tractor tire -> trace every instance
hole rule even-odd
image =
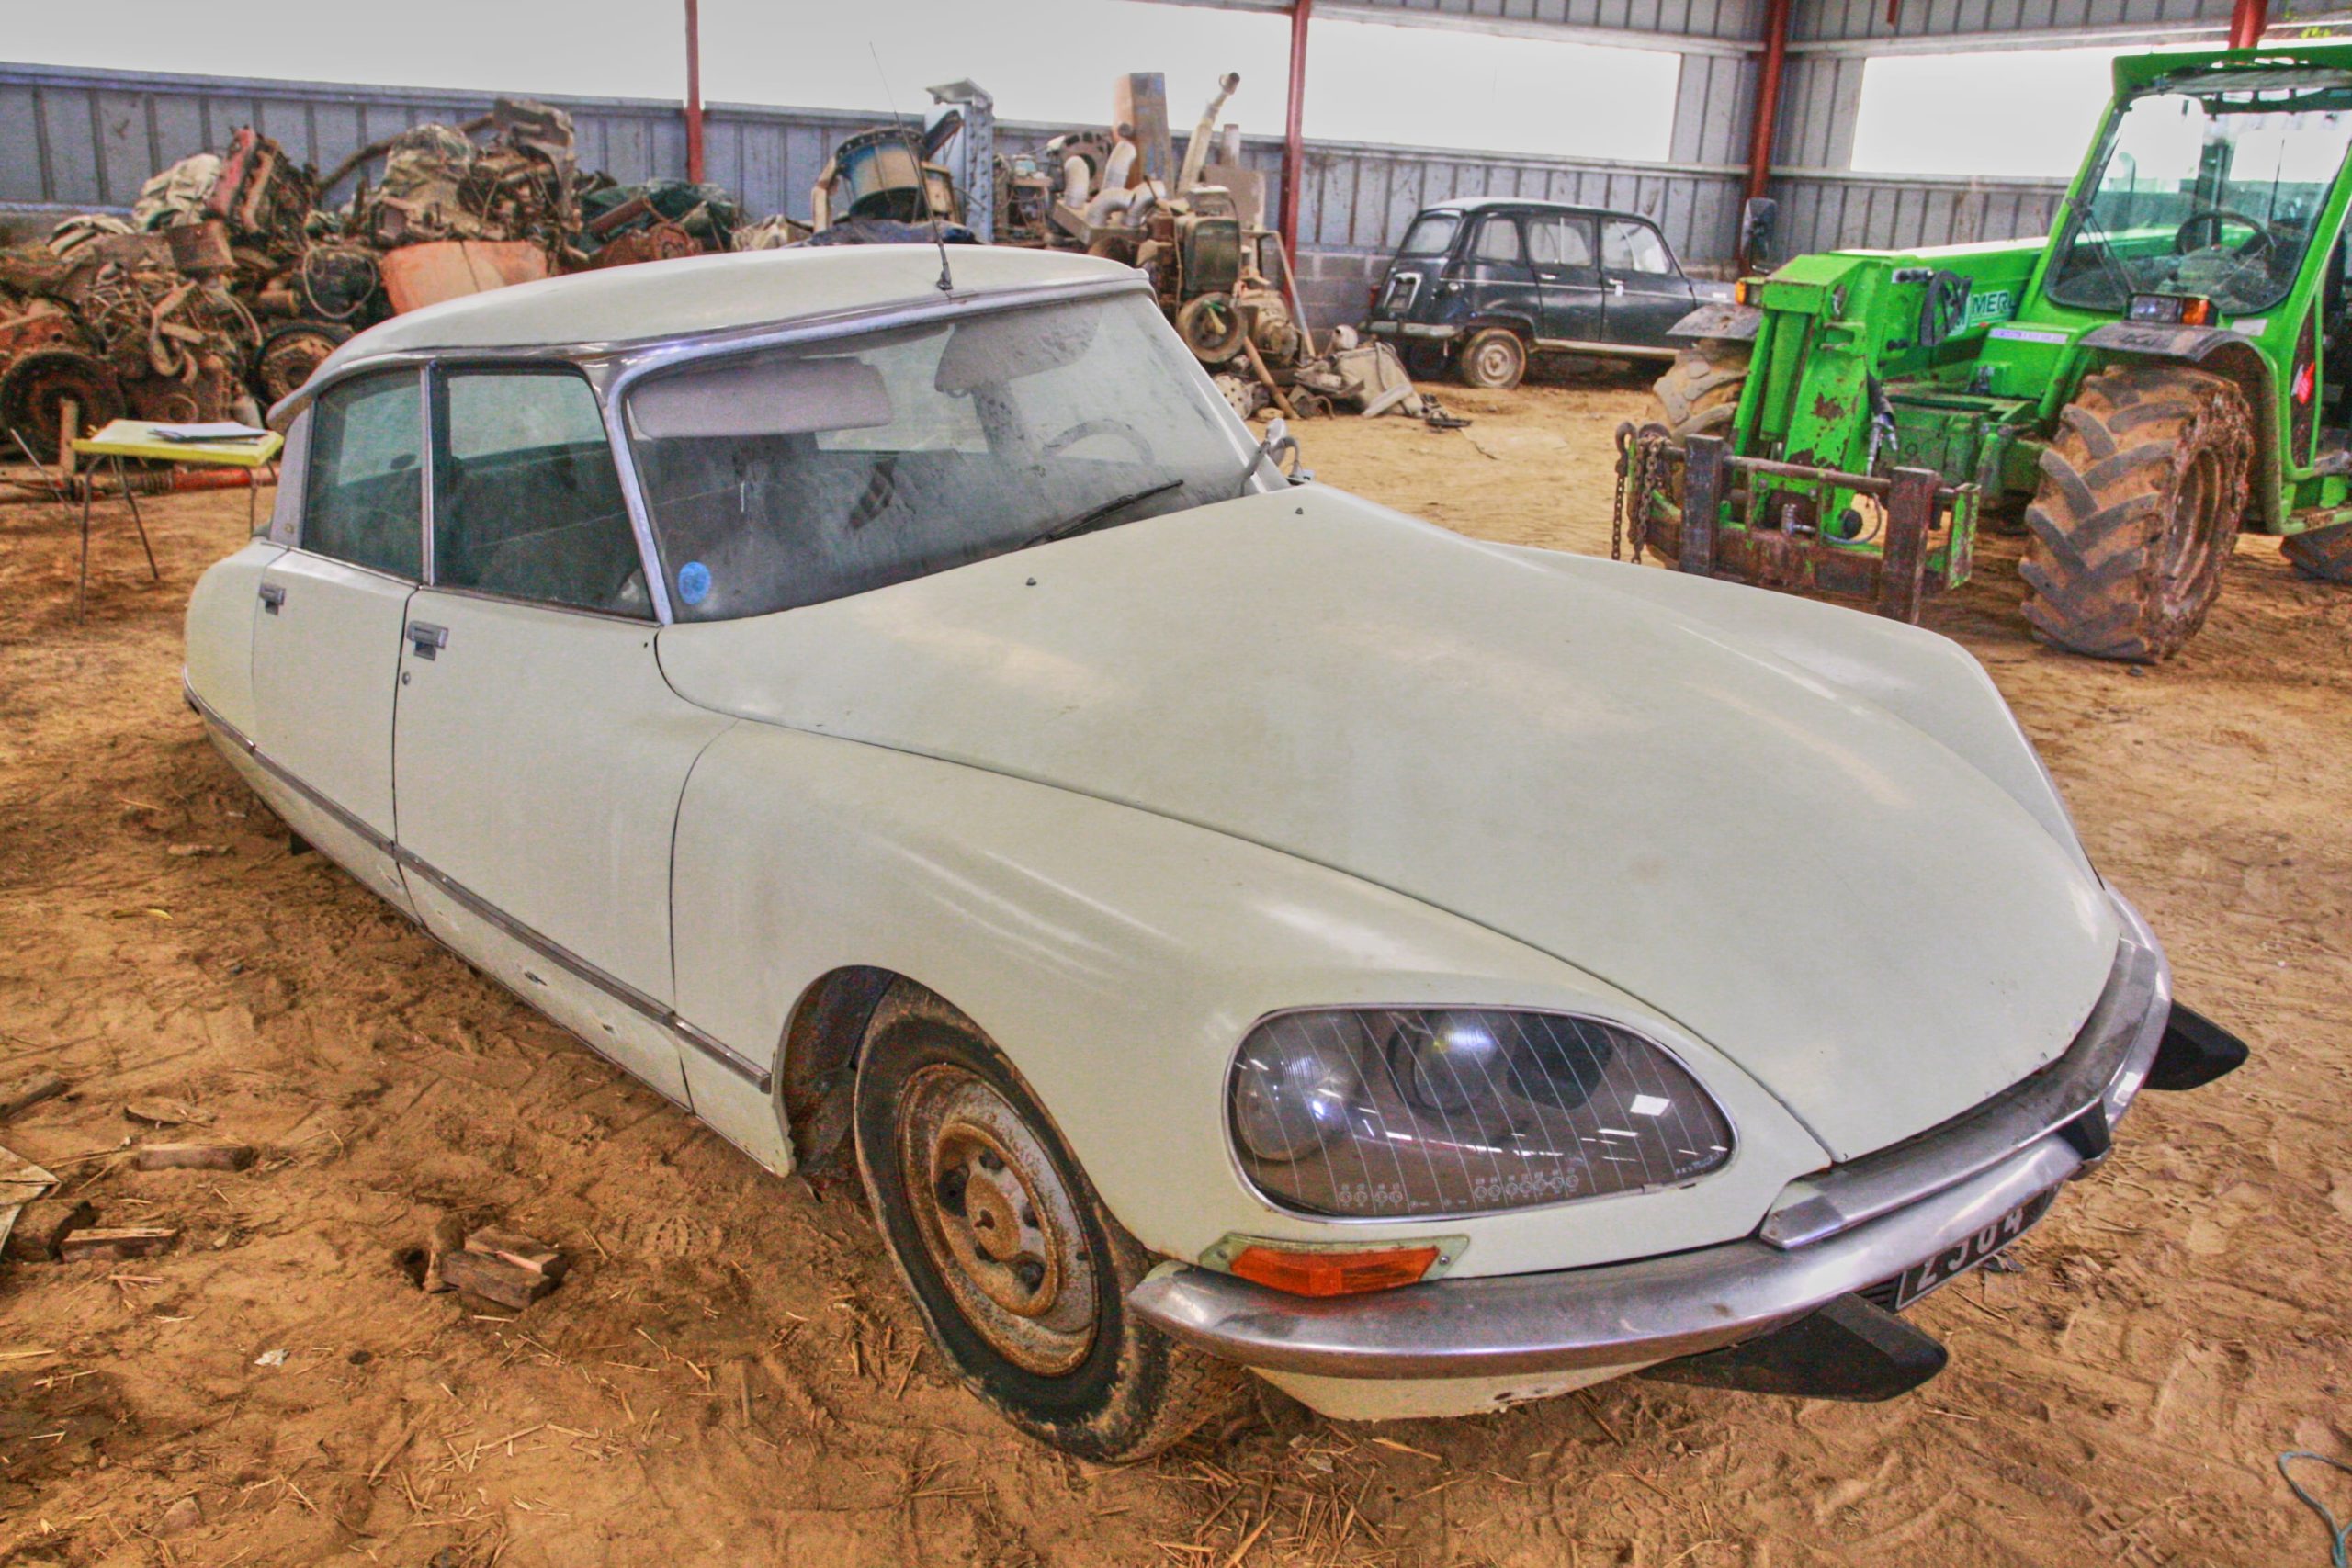
[[[100,359],[73,349],[49,348],[17,356],[0,376],[0,429],[20,435],[45,462],[53,459],[61,447],[63,404],[70,400],[78,406],[77,420],[83,429],[97,429],[126,412],[121,386],[113,370]]]
[[[2341,583],[2352,583],[2352,524],[2326,526],[2283,539],[2281,552],[2299,574],[2317,580]]]
[[[1510,390],[1521,383],[1528,367],[1528,350],[1525,342],[1510,328],[1495,327],[1474,332],[1455,355],[1456,377],[1466,386],[1484,389]]]
[[[2142,363],[2113,367],[2086,378],[2060,417],[2059,431],[2041,459],[2041,482],[2025,514],[2030,536],[2021,573],[2030,587],[2023,612],[2038,635],[2058,648],[2099,658],[2150,663],[2175,654],[2199,630],[2217,595],[2246,499],[2254,445],[2252,412],[2239,388],[2219,376],[2178,365]]]
[[[1728,436],[1749,370],[1751,345],[1743,342],[1706,338],[1682,345],[1673,365],[1653,385],[1653,420],[1666,427],[1678,444],[1693,434]]]

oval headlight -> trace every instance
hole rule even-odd
[[[1617,1024],[1571,1015],[1483,1010],[1319,1010],[1275,1015],[1255,1027],[1237,1055],[1229,1085],[1229,1117],[1236,1151],[1247,1178],[1277,1206],[1303,1213],[1350,1217],[1457,1217],[1678,1184],[1718,1168],[1729,1159],[1735,1137],[1726,1116],[1693,1077],[1662,1048]]]

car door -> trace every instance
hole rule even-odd
[[[1606,328],[1610,344],[1669,355],[1675,347],[1666,333],[1696,305],[1693,291],[1659,232],[1645,220],[1621,217],[1601,220],[1601,265],[1607,294]]]
[[[401,708],[392,770],[400,804],[399,853],[424,919],[444,940],[629,1070],[681,1103],[690,1099],[673,1033],[670,929],[671,841],[678,803],[695,756],[731,722],[677,698],[658,669],[643,566],[594,390],[574,370],[482,367],[435,372],[430,579],[413,599],[400,652]]]
[[[253,747],[268,802],[297,833],[404,909],[411,907],[392,853],[397,827],[391,771],[397,683],[406,606],[421,578],[423,551],[424,393],[420,372],[408,367],[355,378],[322,390],[310,411],[300,514],[290,547],[259,572],[252,642]]]
[[[1540,319],[1541,302],[1534,272],[1528,264],[1518,216],[1512,213],[1489,213],[1478,219],[1476,228],[1464,246],[1455,277],[1461,282],[1472,313],[1477,317],[1518,323],[1532,332]]]
[[[1542,314],[1538,325],[1538,339],[1547,345],[1598,343],[1603,340],[1605,298],[1596,254],[1594,222],[1589,215],[1563,214],[1529,214],[1523,221],[1529,259],[1539,283]]]

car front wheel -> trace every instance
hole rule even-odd
[[[880,1230],[936,1344],[972,1391],[1024,1432],[1084,1459],[1112,1463],[1144,1459],[1176,1442],[1225,1404],[1238,1382],[1238,1371],[1177,1344],[1132,1315],[1125,1299],[1155,1261],[1107,1213],[1046,1116],[1006,1061],[956,1010],[922,988],[902,983],[878,1009],[862,1051],[854,1100],[858,1159]]]

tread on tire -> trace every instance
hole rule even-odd
[[[2109,367],[2086,378],[2061,415],[2057,432],[2041,458],[2041,482],[2024,516],[2030,537],[2020,570],[2029,589],[2023,613],[2038,636],[2059,648],[2096,657],[2149,663],[2171,656],[2196,635],[2217,596],[2247,496],[2254,442],[2252,412],[2236,385],[2210,372],[2170,363],[2134,363]]]

